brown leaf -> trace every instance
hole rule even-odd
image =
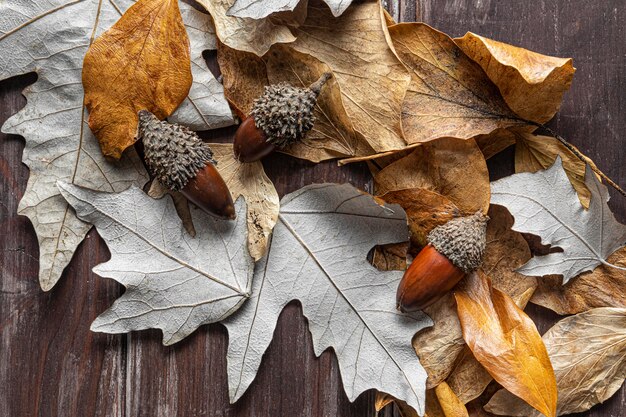
[[[375,403],[375,410],[378,412],[387,406],[391,404],[395,404],[399,413],[401,417],[420,417],[415,410],[409,406],[403,401],[401,401],[388,394],[380,392],[377,392]],[[439,417],[437,416],[428,416],[429,398],[427,391],[426,398],[426,417]]]
[[[294,30],[297,40],[290,46],[302,53],[310,55],[327,65],[332,71],[340,90],[343,106],[355,129],[376,152],[401,149],[406,146],[402,133],[401,120],[402,103],[410,80],[409,74],[387,44],[384,17],[380,4],[375,1],[370,1],[354,4],[339,17],[334,18],[329,8],[319,0],[310,1],[307,18],[304,24]]]
[[[186,97],[192,84],[189,41],[180,13],[177,0],[140,0],[127,10],[117,23],[92,43],[85,57],[83,69],[83,83],[85,91],[85,104],[89,112],[89,126],[99,141],[103,154],[119,160],[123,151],[134,143],[138,120],[137,114],[139,110],[146,109],[163,119],[170,115]]]
[[[150,197],[157,199],[163,198],[166,195],[171,195],[177,213],[182,222],[185,229],[192,237],[196,237],[196,233],[191,214],[188,201],[182,193],[169,190],[155,179],[152,179],[149,186],[147,193]]]
[[[563,286],[561,276],[547,276],[540,279],[538,288],[530,301],[553,310],[559,314],[575,314],[599,307],[617,307],[626,308],[626,272],[606,266],[601,265],[592,271],[581,274]],[[626,267],[626,248],[621,248],[610,256],[607,260],[608,263],[622,267]]]
[[[373,266],[382,271],[399,270],[404,271],[407,267],[406,257],[409,244],[406,242],[402,243],[395,243],[376,246],[373,251],[370,262]]]
[[[544,55],[521,48],[499,42],[469,32],[463,37],[454,40],[468,56],[479,64],[498,88],[509,107],[522,118],[540,123],[544,123],[550,120],[559,109],[564,92],[568,90],[571,84],[575,70],[571,58],[558,58]]]
[[[461,402],[455,393],[446,382],[443,382],[435,388],[435,393],[445,417],[469,417],[468,412],[463,402]]]
[[[439,140],[418,146],[411,154],[389,165],[380,171],[374,178],[376,193],[380,195],[393,191],[412,188],[422,188],[436,192],[446,197],[460,209],[463,214],[472,214],[479,210],[486,214],[489,206],[490,194],[488,170],[484,157],[474,140],[463,140],[448,138],[444,138]]]
[[[618,308],[597,308],[562,320],[550,329],[543,337],[556,377],[558,389],[558,399],[557,414],[561,415],[586,411],[594,405],[603,402],[614,394],[623,383],[626,376],[626,309]],[[484,409],[490,412],[503,415],[532,417],[540,415],[522,401],[502,389],[494,395]]]
[[[463,287],[455,292],[457,308],[463,331],[463,337],[477,359],[501,385],[530,404],[548,417],[556,417],[556,403],[557,399],[556,382],[546,349],[532,320],[504,293],[492,287],[488,277],[479,271],[466,277]]]

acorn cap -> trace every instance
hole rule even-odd
[[[139,121],[137,139],[143,141],[146,163],[148,168],[161,184],[174,191],[179,191],[185,187],[191,178],[195,178],[198,172],[205,167],[207,163],[217,164],[213,157],[213,152],[195,133],[186,127],[160,120],[150,112],[143,110],[139,112]]]
[[[307,88],[301,88],[292,86],[286,83],[282,83],[266,86],[262,95],[255,100],[251,113],[257,128],[261,129],[271,143],[279,148],[283,148],[302,139],[309,130],[313,127],[315,120],[313,113],[316,102],[323,85],[330,77],[331,73],[323,73],[320,79]]]
[[[489,217],[478,212],[471,216],[456,218],[451,220],[445,224],[434,228],[428,235],[427,240],[438,252],[445,256],[456,266],[466,273],[469,273],[479,268],[483,260],[483,256],[486,244],[486,234],[487,224]]]

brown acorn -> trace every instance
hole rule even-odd
[[[146,110],[141,110],[139,114],[139,122],[137,139],[143,141],[144,159],[149,170],[161,184],[173,191],[178,191],[204,211],[214,216],[227,219],[235,219],[235,210],[231,194],[226,184],[216,168],[217,163],[213,158],[213,152],[194,132],[183,126],[162,121]]]
[[[282,83],[266,86],[263,94],[255,100],[250,116],[243,121],[235,134],[233,147],[236,158],[242,162],[253,162],[259,160],[277,149],[281,149],[302,139],[315,123],[314,108],[322,87],[330,77],[331,73],[324,73],[317,81],[307,88],[301,88]]]
[[[446,223],[433,229],[427,237],[429,244],[419,252],[405,273],[398,287],[396,297],[397,307],[400,311],[407,312],[421,310],[434,303],[454,287],[465,275],[478,269],[481,265],[486,244],[486,229],[489,218],[478,212],[471,216],[453,219]]]

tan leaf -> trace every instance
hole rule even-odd
[[[530,301],[553,310],[559,314],[575,314],[599,307],[617,307],[626,308],[626,272],[600,264],[594,271],[583,273],[563,286],[561,276],[547,276],[540,279],[538,288]],[[622,267],[626,267],[626,248],[621,248],[610,256],[607,260],[608,263]]]
[[[468,56],[480,65],[500,91],[505,101],[514,112],[522,118],[540,123],[544,123],[550,120],[559,109],[564,92],[568,90],[571,84],[575,70],[571,58],[558,58],[544,55],[490,39],[469,32],[463,37],[454,40]]]
[[[306,22],[294,31],[298,39],[290,45],[299,52],[313,56],[328,66],[332,71],[340,90],[344,108],[355,129],[376,152],[401,149],[406,145],[402,135],[401,120],[402,103],[410,80],[409,74],[387,44],[383,12],[379,3],[371,0],[353,5],[338,18],[334,18],[329,8],[319,0],[310,1]]]
[[[479,210],[486,213],[489,206],[490,194],[488,170],[484,157],[474,140],[463,140],[448,138],[444,138],[439,140],[418,146],[411,154],[389,165],[379,172],[374,178],[376,193],[380,195],[392,191],[411,188],[422,188],[436,192],[446,197],[460,209],[463,214],[472,214]]]
[[[468,412],[463,402],[462,403],[455,393],[446,382],[443,382],[435,388],[435,393],[445,417],[469,417]]]
[[[85,104],[90,113],[89,126],[99,141],[103,154],[116,159],[120,158],[123,151],[134,143],[138,120],[137,114],[139,110],[146,109],[163,119],[170,115],[186,97],[192,84],[189,41],[181,16],[177,0],[139,0],[125,12],[118,22],[92,43],[84,59],[83,74],[83,84],[85,91]]]
[[[553,165],[557,156],[561,156],[563,167],[570,181],[578,193],[580,201],[585,208],[588,208],[591,194],[585,183],[585,170],[586,164],[577,157],[559,141],[556,138],[548,136],[537,136],[529,133],[519,132],[514,133],[516,140],[515,165],[516,173],[521,172],[535,172],[546,169]],[[593,161],[590,161],[591,165],[595,168]]]
[[[406,257],[409,244],[406,242],[402,243],[396,243],[381,245],[375,247],[371,256],[371,264],[379,270],[384,271],[398,270],[403,271],[407,269],[407,262]]]
[[[556,416],[557,391],[555,378],[546,349],[533,322],[514,302],[508,295],[492,287],[488,277],[480,271],[467,276],[461,289],[455,292],[459,317],[463,331],[463,337],[479,362],[487,369],[494,379],[509,391],[520,397],[548,417]]]
[[[266,252],[268,240],[277,221],[279,208],[279,198],[273,184],[264,172],[262,162],[242,163],[235,159],[232,148],[232,144],[209,144],[213,151],[218,170],[228,186],[234,201],[241,195],[246,199],[247,209],[248,247],[251,256],[256,260],[261,259]]]
[[[196,233],[188,201],[182,193],[169,190],[155,179],[152,179],[149,186],[147,193],[150,197],[157,199],[163,198],[166,195],[171,195],[177,213],[182,222],[185,229],[192,237],[196,237]]]
[[[227,14],[228,9],[234,4],[235,0],[198,0],[198,3],[204,7],[212,16],[215,26],[217,36],[221,42],[231,48],[238,50],[252,53],[262,57],[270,48],[274,43],[286,43],[293,42],[295,39],[289,28],[281,23],[274,23],[270,17],[266,17],[261,19],[243,18],[231,16]]]
[[[585,411],[611,397],[622,385],[626,376],[626,308],[597,308],[561,320],[544,335],[543,339],[554,368],[558,389],[558,397],[557,416]],[[540,415],[522,401],[502,389],[496,393],[484,408],[491,413],[512,416],[534,417]]]

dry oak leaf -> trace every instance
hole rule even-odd
[[[588,210],[584,209],[562,166],[561,158],[557,157],[556,161],[549,169],[535,173],[525,173],[515,174],[492,183],[491,188],[492,195],[491,202],[506,207],[515,219],[514,230],[540,236],[542,244],[561,248],[563,252],[556,252],[541,256],[535,256],[517,271],[528,276],[562,275],[564,284],[581,273],[595,269],[600,264],[611,266],[605,259],[626,243],[626,227],[616,221],[607,204],[609,197],[606,187],[599,181],[587,165],[585,184],[592,194]],[[612,266],[617,269],[624,268]]]
[[[339,88],[344,108],[355,130],[360,133],[369,146],[377,152],[402,149],[406,146],[401,127],[401,113],[402,105],[410,79],[408,72],[387,44],[387,32],[381,5],[376,1],[369,0],[353,5],[339,17],[335,18],[328,7],[319,0],[310,0],[307,18],[303,24],[294,30],[298,39],[289,46],[300,52],[314,57],[329,67]]]
[[[547,276],[540,280],[537,290],[533,296],[531,302],[553,310],[559,314],[564,315],[575,314],[599,307],[613,307],[626,308],[626,272],[600,264],[594,271],[584,273],[562,286],[560,276]],[[626,269],[626,248],[621,248],[615,252],[606,260],[609,263]]]
[[[455,292],[458,313],[463,331],[463,337],[476,358],[489,372],[495,380],[510,392],[519,397],[548,417],[556,417],[557,395],[557,387],[553,369],[545,346],[533,322],[514,302],[508,295],[492,287],[490,280],[484,273],[478,271],[467,276],[461,288]]]
[[[137,112],[145,108],[161,119],[168,117],[186,98],[192,85],[189,39],[182,20],[177,0],[139,0],[125,12],[118,22],[93,42],[85,55],[82,80],[85,91],[85,104],[89,112],[89,126],[99,141],[103,155],[118,160],[127,147],[134,145],[138,121]]]
[[[230,398],[233,402],[240,398],[252,382],[259,368],[263,354],[270,344],[279,314],[290,301],[299,299],[311,331],[315,355],[320,356],[327,348],[334,348],[344,389],[350,401],[368,389],[378,389],[404,401],[419,413],[423,415],[426,374],[410,344],[411,336],[432,322],[422,314],[404,315],[396,310],[394,293],[403,273],[399,271],[380,272],[367,262],[367,255],[373,245],[401,241],[408,238],[405,212],[398,206],[381,206],[371,197],[348,185],[323,184],[309,186],[282,198],[278,223],[273,232],[268,253],[256,267],[251,297],[238,312],[223,322],[229,332],[228,369]]]
[[[558,398],[557,415],[563,415],[585,411],[611,397],[622,385],[626,376],[626,309],[618,308],[597,308],[561,320],[543,335],[543,339],[556,375],[558,390]],[[501,415],[525,417],[535,417],[541,415],[526,404],[504,390],[499,390],[491,399],[485,407],[488,412]]]
[[[193,332],[201,325],[220,321],[234,312],[249,297],[254,266],[254,262],[245,249],[246,229],[244,218],[245,204],[241,199],[235,205],[239,220],[232,222],[216,219],[196,209],[192,209],[192,217],[196,219],[197,237],[193,238],[185,232],[170,199],[154,200],[135,186],[121,193],[103,193],[59,182],[59,189],[81,219],[94,225],[111,250],[111,260],[95,267],[94,272],[103,277],[115,279],[126,287],[126,292],[92,323],[91,330],[110,333],[120,333],[157,327],[163,331],[163,345],[169,345],[178,342]]]
[[[108,29],[134,1],[120,0],[115,2],[56,0],[43,3],[8,0],[0,3],[0,63],[0,80],[34,71],[38,73],[38,80],[24,91],[27,105],[3,125],[3,132],[21,135],[26,138],[23,161],[30,169],[29,182],[18,209],[19,214],[27,216],[33,224],[39,243],[39,282],[45,292],[55,285],[76,249],[92,226],[76,218],[56,186],[56,179],[103,191],[122,191],[132,184],[141,185],[147,180],[147,175],[139,159],[134,152],[128,152],[121,160],[114,163],[104,158],[95,139],[87,125],[81,76],[83,58],[94,36]],[[190,96],[176,112],[179,122],[196,126],[199,120],[208,120],[212,123],[232,124],[230,111],[220,89],[210,98],[212,88],[194,81]],[[212,33],[204,31],[210,17],[195,10],[189,5],[181,3],[181,10],[188,29],[195,61],[210,44]],[[215,81],[205,63],[193,67],[194,79]]]
[[[504,43],[496,41],[468,32],[464,37],[455,39],[456,44],[472,59],[480,65],[494,84],[498,87],[502,96],[510,108],[523,119],[541,123],[549,121],[559,109],[561,104],[563,95],[570,87],[575,71],[571,58],[558,58],[544,55]]]
[[[258,56],[263,56],[270,48],[274,43],[287,43],[292,42],[296,39],[287,26],[284,25],[280,22],[274,23],[271,18],[254,19],[245,17],[238,17],[229,15],[228,11],[234,4],[236,0],[197,0],[212,16],[216,31],[217,36],[220,41],[229,47],[238,50],[252,53]]]

